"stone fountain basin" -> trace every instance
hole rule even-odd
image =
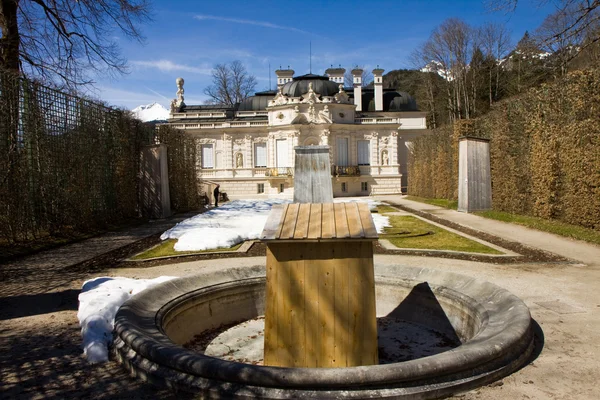
[[[515,371],[527,362],[533,349],[533,336],[529,309],[519,298],[495,285],[451,272],[395,265],[375,266],[377,316],[393,315],[417,323],[431,326],[439,331],[452,329],[463,345],[432,356],[391,364],[342,368],[287,368],[260,366],[223,360],[187,350],[182,346],[204,331],[259,316],[264,314],[265,294],[265,265],[256,266],[220,270],[216,267],[204,269],[200,274],[165,282],[134,296],[121,307],[116,316],[114,350],[117,359],[134,374],[155,384],[187,392],[200,393],[207,397],[293,398],[303,396],[319,398],[437,398],[492,382]]]

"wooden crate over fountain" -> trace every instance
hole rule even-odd
[[[287,367],[345,367],[378,364],[378,358],[373,259],[373,241],[377,239],[377,234],[368,206],[363,203],[295,203],[287,205],[274,206],[260,238],[267,243],[264,365]]]

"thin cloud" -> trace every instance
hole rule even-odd
[[[161,97],[168,102],[169,102],[172,100],[154,90],[146,86],[144,86],[145,88],[146,89],[156,95]]]
[[[149,61],[130,61],[130,64],[136,66],[144,68],[154,68],[164,72],[173,72],[177,71],[195,73],[209,75],[211,74],[212,70],[208,68],[201,68],[190,66],[183,64],[176,64],[169,60],[163,60]]]
[[[252,25],[270,28],[274,29],[287,30],[304,34],[310,35],[310,32],[299,29],[292,27],[279,25],[268,22],[262,21],[251,20],[232,18],[223,17],[208,15],[195,15],[194,18],[198,20],[211,20],[227,22],[242,24]]]

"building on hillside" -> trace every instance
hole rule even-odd
[[[353,88],[343,88],[345,69],[332,67],[326,71],[327,77],[311,74],[294,77],[294,70],[277,70],[277,90],[259,92],[232,107],[213,105],[186,105],[183,101],[183,79],[178,78],[178,99],[173,101],[168,124],[196,137],[199,157],[197,170],[199,182],[207,181],[220,182],[222,192],[226,192],[229,198],[293,197],[294,183],[294,146],[330,145],[331,176],[334,197],[400,193],[405,190],[407,183],[407,164],[408,146],[413,139],[428,132],[426,128],[426,112],[419,112],[415,101],[409,94],[383,88],[382,68],[373,70],[374,83],[372,88],[362,87],[362,69],[352,69]]]

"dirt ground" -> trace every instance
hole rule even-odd
[[[80,334],[77,318],[78,294],[84,280],[99,276],[121,276],[135,278],[150,278],[162,275],[187,276],[215,262],[209,258],[163,265],[147,264],[124,264],[115,262],[117,256],[113,255],[68,268],[56,269],[14,268],[7,270],[0,266],[2,281],[0,288],[0,398],[98,398],[121,398],[134,399],[157,398],[185,398],[165,390],[160,390],[131,377],[115,361],[91,366],[82,356]],[[453,396],[457,399],[473,400],[506,399],[600,399],[600,387],[597,383],[600,371],[600,257],[597,263],[587,265],[556,259],[533,260],[528,257],[527,262],[498,264],[480,261],[392,254],[377,254],[375,263],[411,265],[448,270],[491,282],[507,289],[524,300],[540,329],[538,350],[529,364],[515,373],[488,386]],[[224,267],[257,264],[265,261],[259,253],[257,257],[219,259]]]

